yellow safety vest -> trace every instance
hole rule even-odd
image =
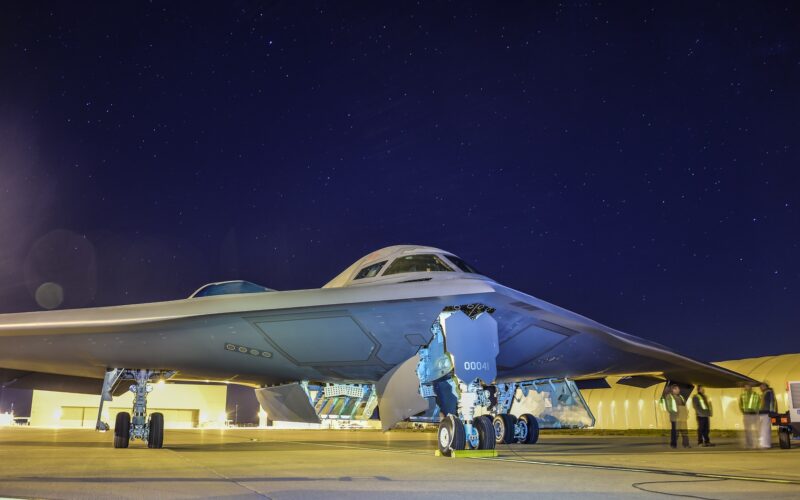
[[[759,395],[754,391],[748,391],[742,393],[740,397],[740,407],[743,412],[748,413],[757,413],[760,409],[761,399]]]
[[[668,411],[672,413],[677,413],[678,407],[677,398],[671,393],[666,395],[665,399],[666,401]],[[685,405],[685,401],[682,395],[676,396],[682,399]]]
[[[707,407],[705,398],[701,395],[697,394],[696,397],[702,410],[706,410],[708,409]]]

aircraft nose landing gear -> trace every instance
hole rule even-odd
[[[121,412],[117,414],[114,431],[114,448],[128,448],[131,437],[131,414],[127,412]],[[146,440],[149,448],[162,448],[163,444],[163,427],[164,425],[163,414],[157,412],[150,415],[149,421],[145,430],[146,438],[140,438]]]
[[[134,382],[129,389],[134,395],[132,412],[121,412],[116,415],[114,430],[114,448],[128,448],[130,441],[136,439],[144,440],[150,448],[163,448],[164,420],[163,414],[157,412],[150,414],[148,419],[147,408],[147,396],[154,389],[150,382],[157,378],[165,380],[171,377],[175,372],[168,372],[142,369],[138,370],[122,369],[114,369],[108,371],[105,378],[98,416],[97,430],[108,430],[108,425],[101,421],[103,401],[112,401],[112,392],[117,383],[123,380],[130,380]]]

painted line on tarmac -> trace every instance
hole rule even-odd
[[[179,452],[171,449],[166,449],[174,455],[180,458],[191,466],[198,466],[201,468],[205,469],[218,477],[249,491],[259,496],[268,500],[273,500],[272,497],[245,484],[239,481],[219,472],[214,468],[190,459]],[[201,481],[203,479],[197,479]]]
[[[473,460],[482,460],[564,467],[614,471],[646,473],[698,478],[723,479],[779,484],[800,485],[800,480],[784,479],[709,473],[698,473],[683,471],[675,471],[660,469],[575,463],[502,457],[465,457],[462,459]],[[398,450],[389,448],[352,445],[335,444],[305,441],[264,440],[260,442],[287,443],[324,447],[350,449],[402,454],[428,455],[428,452],[417,449]]]
[[[573,468],[583,468],[588,469],[657,474],[697,478],[720,479],[779,484],[800,485],[800,480],[785,479],[708,473],[698,473],[683,471],[675,471],[659,469],[604,465],[571,463],[567,462],[559,462],[518,458],[496,457],[463,457],[462,460],[479,460],[529,464]],[[402,454],[429,455],[429,452],[416,449],[400,450],[388,448],[381,448],[365,446],[336,444],[302,441],[264,440],[263,442],[288,443],[328,447]]]
[[[382,452],[401,454],[407,454],[427,456],[433,456],[428,450],[414,449],[408,449],[402,450],[383,447],[372,447],[361,445],[354,445],[334,444],[319,442],[285,440],[259,440],[259,442],[266,443],[266,442],[275,443],[285,443],[309,445],[324,447],[350,449],[358,450]]]
[[[607,465],[585,464],[565,462],[558,462],[539,460],[532,460],[520,458],[492,457],[469,457],[468,460],[483,460],[533,464],[572,468],[583,468],[588,469],[659,474],[677,476],[698,478],[721,479],[780,484],[800,485],[800,480],[769,478],[765,478],[754,476],[747,476],[707,473],[697,473],[693,472],[646,468]]]

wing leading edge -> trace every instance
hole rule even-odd
[[[501,326],[498,368],[500,380],[526,380],[553,377],[567,377],[578,380],[602,377],[609,375],[658,374],[668,380],[712,387],[733,387],[753,380],[743,375],[712,364],[699,361],[680,354],[664,346],[611,328],[567,310],[509,288],[497,285],[496,289],[502,305],[495,313]]]
[[[486,279],[448,279],[374,286],[220,296],[160,303],[77,310],[0,315],[0,368],[94,378],[101,377],[107,367],[147,364],[151,368],[178,369],[195,379],[228,377],[247,368],[251,376],[235,380],[256,384],[315,378],[330,372],[331,379],[375,381],[393,366],[412,355],[419,345],[414,339],[430,336],[424,325],[430,325],[444,306],[483,303],[495,309],[500,347],[497,359],[498,381],[520,381],[563,376],[578,380],[609,375],[658,374],[670,380],[716,387],[734,386],[751,380],[743,375],[683,356],[663,346],[618,331],[551,304]],[[363,332],[371,354],[365,361],[324,364],[285,359],[279,349],[273,349],[252,324],[254,317],[313,324],[332,313],[348,317]],[[226,351],[228,345],[268,350],[271,357],[250,357]],[[272,370],[269,378],[258,379],[263,370]],[[416,318],[413,322],[402,323],[403,318]],[[309,351],[320,343],[309,342]]]

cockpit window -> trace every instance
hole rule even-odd
[[[446,254],[446,257],[449,261],[456,265],[460,270],[464,272],[469,273],[481,274],[480,272],[460,258],[453,255]]]
[[[383,261],[368,266],[360,270],[353,280],[356,280],[366,278],[371,278],[376,276],[380,272],[381,268],[385,265],[387,261]]]
[[[416,272],[426,272],[453,271],[442,259],[435,255],[429,254],[423,254],[419,255],[412,255],[400,257],[393,261],[386,270],[383,275],[385,276],[393,274]]]

